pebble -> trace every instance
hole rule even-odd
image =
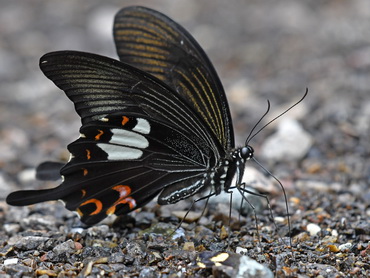
[[[248,249],[240,247],[239,245],[236,249],[236,253],[241,255],[246,254],[248,253]]]
[[[180,219],[183,219],[185,222],[190,223],[197,221],[202,215],[202,211],[198,212],[192,211],[186,210],[188,211],[179,211],[175,210],[177,211],[172,211],[172,215],[173,215]],[[184,219],[185,215],[187,217]]]
[[[93,236],[105,236],[110,230],[109,226],[105,225],[100,225],[96,226],[93,226],[87,229],[87,231],[88,235]]]
[[[4,231],[9,234],[14,234],[18,232],[19,232],[20,228],[21,228],[19,224],[4,224],[3,227]]]
[[[156,272],[157,274],[157,269],[153,267],[145,267],[140,271],[139,278],[153,278],[157,277]]]
[[[185,238],[185,232],[183,228],[181,227],[179,227],[179,228],[175,230],[175,231],[172,235],[172,239],[174,239]]]
[[[240,258],[240,263],[237,275],[235,277],[239,278],[246,277],[261,277],[270,278],[274,277],[274,276],[271,270],[265,266],[252,259],[245,255]]]
[[[34,236],[25,236],[17,235],[12,237],[11,237],[8,242],[9,245],[13,245],[17,248],[21,250],[32,250],[38,248],[40,245],[50,239],[48,238],[50,237]]]
[[[183,248],[184,251],[195,251],[195,247],[194,242],[185,242]]]
[[[31,169],[26,169],[22,171],[18,174],[18,178],[20,181],[21,182],[25,184],[31,181],[35,181],[36,179],[36,169],[34,168],[29,168]]]
[[[293,119],[285,118],[279,123],[277,132],[272,135],[265,140],[261,147],[261,154],[266,160],[283,161],[295,161],[299,160],[305,156],[309,150],[312,145],[313,140],[312,136],[303,129],[299,122]]]
[[[321,229],[317,224],[311,223],[309,224],[308,224],[306,228],[310,235],[312,236],[316,236],[321,230]]]
[[[29,216],[20,221],[20,225],[23,227],[33,227],[39,229],[44,228],[55,227],[56,225],[56,221],[57,221],[55,217],[51,215],[41,215],[37,213]]]
[[[13,264],[17,264],[18,262],[18,258],[10,258],[12,259],[8,259],[4,260],[3,265],[4,263],[4,266]]]
[[[53,248],[53,252],[57,255],[64,254],[73,254],[75,251],[76,247],[73,241],[71,239],[67,241],[57,245]]]
[[[198,266],[202,268],[212,268],[212,274],[216,277],[238,278],[247,277],[252,278],[256,278],[263,277],[270,278],[275,277],[270,269],[247,256],[234,253],[219,252],[203,252],[198,255]]]
[[[352,243],[348,242],[347,243],[339,245],[338,247],[341,252],[345,252],[349,251],[352,247]]]

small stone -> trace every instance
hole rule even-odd
[[[153,278],[157,277],[156,272],[157,274],[157,269],[153,267],[144,267],[141,271],[139,275],[139,278]]]
[[[265,266],[250,258],[246,256],[242,256],[240,260],[240,263],[237,276],[235,277],[261,277],[270,278],[274,277],[274,276],[271,270]]]
[[[9,234],[16,234],[20,229],[21,228],[19,224],[4,224],[3,227],[4,231]]]
[[[363,234],[366,235],[370,235],[370,221],[363,221],[359,222],[356,226],[355,224],[355,231],[357,235]]]
[[[34,271],[32,267],[28,267],[23,265],[17,264],[10,264],[6,266],[4,266],[4,269],[6,273],[11,275],[11,277],[34,277]],[[21,274],[21,276],[17,276],[20,274]]]
[[[331,231],[331,235],[335,237],[338,237],[338,231],[334,229]]]
[[[18,262],[18,258],[10,258],[12,259],[8,259],[4,260],[4,266],[13,264],[17,264]]]
[[[321,230],[321,229],[317,224],[311,223],[309,224],[308,224],[306,228],[310,235],[312,236],[316,236]]]
[[[242,255],[247,254],[248,253],[248,249],[240,247],[239,245],[236,249],[236,253]]]
[[[57,272],[52,270],[46,269],[37,269],[35,272],[36,275],[39,276],[45,275],[47,277],[56,277],[58,276]]]
[[[83,245],[82,244],[78,242],[74,242],[75,249],[78,250],[82,249],[83,247]]]
[[[37,180],[36,179],[36,171],[33,167],[32,169],[26,169],[20,172],[18,175],[19,180],[23,183],[26,183]]]
[[[109,226],[105,225],[100,225],[96,226],[93,226],[87,229],[87,233],[91,236],[104,236],[108,233],[110,229]]]
[[[340,250],[338,247],[338,246],[331,244],[330,244],[327,246],[331,252],[339,252]]]
[[[301,233],[300,233],[297,235],[293,237],[293,241],[296,245],[296,243],[304,242],[310,239],[310,237],[307,232],[303,232]]]
[[[7,245],[4,247],[0,248],[0,256],[5,256],[12,251],[13,251],[14,247],[11,245]]]
[[[313,141],[312,136],[303,129],[299,122],[293,119],[288,118],[284,118],[279,124],[277,132],[265,140],[261,147],[261,154],[266,160],[283,161],[281,160],[290,161],[295,161],[300,159],[304,157],[312,145]]]
[[[177,229],[176,229],[172,235],[172,239],[186,238],[185,237],[185,232],[183,228],[181,227]]]
[[[340,245],[338,247],[341,252],[348,252],[352,247],[352,243],[347,242],[347,243]]]
[[[64,254],[73,254],[75,251],[75,243],[71,239],[67,241],[57,245],[53,248],[53,252],[57,255]]]
[[[194,242],[185,242],[183,248],[184,251],[195,251],[195,249]]]
[[[224,225],[221,227],[220,235],[220,239],[224,240],[225,239],[228,237],[229,233],[228,234],[228,229],[226,229]]]
[[[125,260],[125,256],[122,252],[121,250],[120,252],[114,253],[110,256],[108,262],[111,264],[123,263]]]
[[[173,215],[180,219],[184,219],[184,222],[191,223],[196,221],[202,216],[202,212],[198,212],[192,211],[186,210],[188,211],[172,211],[172,215]],[[185,216],[185,220],[184,218]]]
[[[57,221],[55,217],[51,215],[41,215],[37,213],[29,216],[20,221],[20,225],[23,227],[32,227],[36,229],[48,228],[55,227]]]
[[[14,245],[17,249],[24,250],[32,250],[37,248],[43,243],[50,239],[48,237],[34,236],[25,236],[25,237],[17,235],[9,239],[8,244],[10,245]]]

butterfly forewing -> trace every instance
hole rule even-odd
[[[146,73],[118,61],[98,55],[74,51],[62,51],[45,54],[40,61],[40,66],[45,75],[53,81],[74,102],[76,111],[81,117],[83,125],[93,120],[97,120],[107,115],[120,111],[142,114],[146,116],[171,125],[176,129],[183,130],[200,138],[213,148],[223,152],[222,146],[217,144],[209,130],[204,128],[204,122],[192,109],[185,105],[183,99],[164,84]]]
[[[130,7],[121,10],[115,17],[114,28],[114,36],[118,54],[121,60],[155,76],[171,87],[177,93],[183,97],[188,106],[192,107],[202,118],[207,126],[225,149],[234,148],[234,140],[232,124],[227,100],[222,85],[214,68],[204,51],[190,34],[182,27],[163,14],[143,7]]]

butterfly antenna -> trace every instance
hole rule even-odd
[[[307,96],[308,92],[308,88],[307,87],[305,93],[302,98],[283,112],[278,115],[271,120],[260,128],[258,131],[251,136],[251,133],[267,113],[269,110],[269,108],[270,104],[268,100],[268,109],[258,122],[254,127],[251,132],[247,138],[246,143],[246,145],[258,134],[267,126],[285,114],[293,108],[303,101],[303,99]]]
[[[252,136],[253,133],[256,128],[260,123],[262,120],[268,113],[270,109],[270,102],[268,99],[267,102],[268,104],[266,112],[262,115],[258,121],[251,130],[246,140],[246,145],[248,145],[248,143],[255,135]]]
[[[281,188],[284,196],[285,203],[287,215],[287,219],[289,231],[289,235],[290,247],[292,247],[291,227],[290,214],[289,209],[286,192],[284,187],[278,178],[275,176],[261,164],[253,157],[253,160],[268,174],[274,179],[277,181]]]

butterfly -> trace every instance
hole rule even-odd
[[[82,222],[88,225],[94,225],[110,215],[123,215],[142,207],[157,196],[159,205],[173,204],[210,187],[214,196],[232,187],[232,179],[236,175],[236,187],[241,185],[246,161],[253,157],[253,148],[247,144],[239,148],[235,148],[232,120],[225,92],[216,71],[204,51],[190,34],[181,26],[166,16],[149,8],[135,6],[121,9],[114,18],[114,38],[120,61],[94,54],[75,51],[59,51],[46,54],[40,60],[40,67],[43,73],[62,90],[74,104],[76,111],[81,118],[80,137],[69,145],[70,159],[67,164],[47,162],[39,166],[38,173],[41,179],[62,177],[62,182],[58,187],[44,190],[28,190],[13,192],[6,198],[9,205],[22,206],[52,200],[62,200],[68,210],[77,212]]]

